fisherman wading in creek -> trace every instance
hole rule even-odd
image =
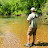
[[[26,44],[23,46],[30,47],[31,47],[30,42],[30,37],[33,33],[33,42],[31,43],[33,47],[34,44],[35,46],[35,42],[36,34],[37,26],[37,22],[36,21],[38,16],[35,12],[35,8],[33,6],[31,9],[31,15],[30,13],[27,19],[27,22],[31,22],[30,23],[27,33],[27,44]]]

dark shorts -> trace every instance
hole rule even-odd
[[[28,33],[26,34],[31,36],[32,34],[35,35],[36,35],[36,32],[37,28],[33,28],[29,27],[27,32]]]

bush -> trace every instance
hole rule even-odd
[[[42,18],[43,22],[48,22],[48,0],[44,5],[44,7],[43,5],[41,9],[42,11],[42,15],[43,13]]]
[[[48,2],[46,3],[45,4],[43,8],[42,6],[42,10],[43,16],[48,16]]]
[[[41,5],[45,5],[43,4],[47,1],[46,0],[42,0],[44,1],[40,0],[41,1],[36,0],[0,0],[0,11],[1,13],[0,14],[9,15],[13,14],[11,15],[16,14],[14,15],[21,14],[29,14],[30,12],[30,8],[34,6],[36,9],[36,11],[39,15],[41,12]]]

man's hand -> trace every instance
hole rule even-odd
[[[26,21],[29,22],[29,20]]]

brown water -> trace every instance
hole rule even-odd
[[[29,47],[24,47],[24,43],[25,45],[27,43],[27,39],[26,36],[28,35],[26,35],[29,24],[29,23],[26,22],[26,17],[18,17],[14,18],[7,18],[9,19],[5,18],[0,18],[0,48],[29,48]],[[36,37],[36,41],[35,42],[36,46],[30,47],[32,48],[48,48],[48,25],[42,25],[38,23],[37,33]],[[34,41],[33,40],[33,36],[31,36],[31,38],[30,42]]]

